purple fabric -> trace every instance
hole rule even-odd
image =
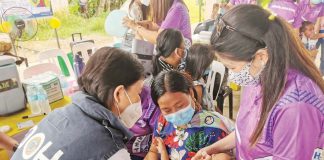
[[[303,21],[309,21],[313,23],[316,23],[317,19],[324,16],[324,4],[322,3],[319,4],[313,7],[310,6],[308,2],[304,1],[299,4],[297,13],[296,18],[293,25],[296,29],[297,28],[301,27]]]
[[[134,136],[126,145],[131,155],[137,155],[135,156],[145,157],[145,156],[149,150],[149,148],[151,144],[151,140],[154,128],[160,114],[160,110],[159,109],[153,102],[151,98],[150,88],[145,86],[142,91],[141,95],[139,96],[141,97],[142,109],[143,115],[142,116],[130,130],[134,135]]]
[[[160,27],[162,29],[169,29],[167,28],[178,29],[183,35],[183,36],[191,41],[192,41],[191,34],[191,27],[189,14],[188,10],[185,5],[178,1],[179,0],[174,0],[174,1],[170,9],[169,10],[165,19],[162,23]]]
[[[288,23],[292,24],[294,22],[296,15],[298,6],[291,0],[275,0],[277,1],[273,1],[269,6],[269,9],[273,12],[277,14],[279,16],[286,20]]]
[[[247,4],[257,4],[257,1],[255,0],[231,0],[228,2],[232,4],[232,5]]]
[[[303,160],[315,158],[315,160],[319,153],[314,154],[314,151],[318,148],[323,148],[324,144],[324,95],[317,85],[307,77],[294,70],[290,70],[287,75],[286,86],[282,95],[270,113],[263,131],[261,138],[255,146],[251,147],[249,140],[260,118],[262,100],[261,93],[261,85],[245,87],[242,95],[240,107],[237,119],[236,130],[236,137],[237,159],[255,159],[267,157],[272,157],[273,160],[282,159],[286,159]]]

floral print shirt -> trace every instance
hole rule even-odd
[[[167,122],[163,116],[164,115],[160,115],[156,127],[154,131],[154,137],[159,137],[163,140],[170,158],[172,160],[189,160],[201,149],[212,144],[228,135],[235,128],[233,122],[216,112],[201,110],[203,111],[196,112],[192,119],[189,123],[185,129],[177,127],[171,123]]]

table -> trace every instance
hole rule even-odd
[[[28,128],[19,130],[17,126],[18,121],[19,122],[23,122],[31,120],[35,123],[33,124],[37,124],[45,117],[44,115],[26,119],[22,119],[23,116],[26,116],[31,114],[31,112],[29,108],[26,109],[13,115],[2,117],[0,115],[0,126],[9,125],[11,128],[12,129],[8,132],[6,134],[11,137],[15,135],[23,132],[31,128]],[[63,107],[68,104],[71,103],[71,98],[69,97],[64,97],[63,99],[53,103],[50,105],[52,109],[52,110]],[[8,155],[5,150],[0,150],[0,158],[1,160],[5,160],[9,159]]]

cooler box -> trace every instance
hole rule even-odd
[[[26,101],[25,96],[22,85],[20,81],[18,71],[15,63],[15,59],[11,57],[7,56],[0,56],[0,109],[0,115],[6,115],[14,113],[21,110],[25,109],[26,105]]]

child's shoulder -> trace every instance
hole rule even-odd
[[[202,110],[202,111],[197,112],[194,116],[191,122],[191,126],[192,128],[199,127],[206,127],[215,128],[219,128],[227,132],[228,132],[232,131],[234,127],[234,123],[228,118],[221,115],[220,113],[213,111]]]

